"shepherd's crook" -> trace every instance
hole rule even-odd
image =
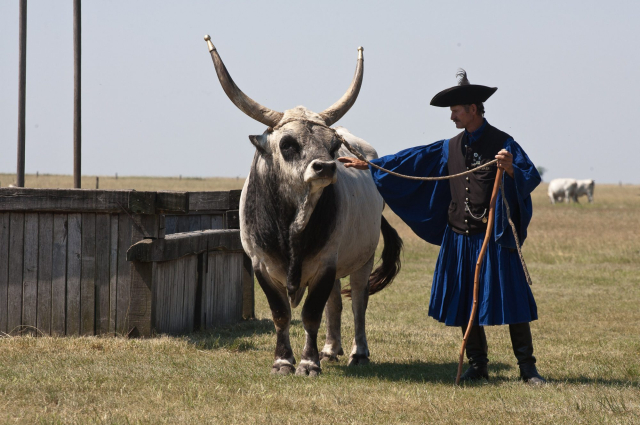
[[[487,229],[483,243],[476,264],[473,293],[473,304],[471,313],[466,332],[465,333],[460,351],[458,369],[455,384],[459,385],[464,357],[465,350],[468,339],[471,332],[478,306],[479,280],[482,262],[487,249],[488,243],[492,235],[493,226],[495,211],[495,207],[498,190],[502,178],[503,170],[498,168],[491,197]]]

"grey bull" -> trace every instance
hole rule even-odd
[[[268,127],[263,134],[249,137],[256,150],[249,174],[242,191],[240,203],[240,223],[243,248],[251,258],[257,279],[267,298],[276,330],[275,359],[272,368],[273,373],[315,376],[321,372],[320,359],[337,360],[343,353],[341,333],[342,293],[350,293],[355,324],[355,335],[349,358],[349,365],[368,364],[370,355],[365,332],[365,315],[369,296],[390,284],[399,271],[402,242],[397,233],[382,216],[383,202],[369,173],[346,168],[334,161],[337,157],[351,155],[342,145],[337,133],[369,159],[377,158],[377,153],[371,146],[342,128],[330,127],[346,113],[356,100],[362,82],[363,60],[360,47],[355,77],[345,95],[328,109],[318,114],[299,106],[281,113],[262,106],[244,94],[232,80],[215,48],[207,37],[206,37],[220,83],[231,101],[245,113]],[[292,311],[301,301],[307,291],[301,314],[307,339],[297,369],[289,335]],[[323,311],[326,312],[326,341],[322,350],[318,351],[317,338]],[[381,265],[371,273],[381,230],[385,244]],[[350,286],[342,290],[340,279],[350,275]]]

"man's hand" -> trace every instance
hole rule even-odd
[[[346,168],[351,168],[351,167],[355,168],[359,170],[368,170],[369,168],[368,164],[364,161],[360,160],[356,158],[348,157],[341,157],[337,158],[337,160],[343,163]]]
[[[495,157],[498,161],[498,167],[502,169],[512,178],[514,178],[513,163],[513,155],[503,148]]]

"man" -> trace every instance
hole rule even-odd
[[[505,193],[521,244],[525,240],[532,213],[531,193],[541,180],[536,168],[512,137],[490,125],[484,118],[484,102],[498,89],[469,83],[465,70],[460,70],[457,75],[460,79],[458,85],[442,91],[432,99],[431,105],[451,108],[451,119],[462,132],[451,139],[404,150],[372,161],[376,165],[401,174],[428,177],[451,175],[480,167],[479,171],[462,177],[438,181],[418,181],[403,179],[371,167],[371,172],[379,191],[390,208],[409,225],[417,235],[429,242],[441,246],[434,274],[429,309],[430,316],[450,326],[461,326],[464,335],[472,307],[475,266],[486,232],[491,194],[497,169],[482,165],[497,157],[499,167],[504,170],[503,182]],[[517,359],[522,380],[531,384],[541,384],[546,382],[537,372],[529,323],[537,318],[537,307],[523,271],[500,192],[496,204],[495,224],[482,265],[479,284],[479,308],[466,348],[470,366],[460,379],[466,381],[488,379],[488,355],[484,326],[508,324],[514,353]],[[345,166],[365,170],[369,168],[366,162],[353,158],[338,158]]]

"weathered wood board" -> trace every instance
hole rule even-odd
[[[0,333],[64,336],[99,335],[151,335],[155,332],[184,333],[202,327],[202,313],[207,314],[220,324],[229,322],[226,316],[246,316],[253,313],[253,273],[240,259],[243,255],[238,230],[223,230],[228,223],[234,223],[240,192],[162,192],[110,191],[75,189],[50,189],[0,188]],[[233,304],[228,306],[214,296],[208,308],[218,311],[203,311],[202,296],[208,278],[221,296],[249,301],[250,307]],[[231,271],[217,270],[219,277],[211,277],[207,273],[212,264],[208,254],[215,250],[224,267],[236,267]],[[217,287],[218,282],[234,280],[233,289]],[[157,283],[158,278],[165,279],[167,283]],[[184,232],[171,235],[172,230]]]

